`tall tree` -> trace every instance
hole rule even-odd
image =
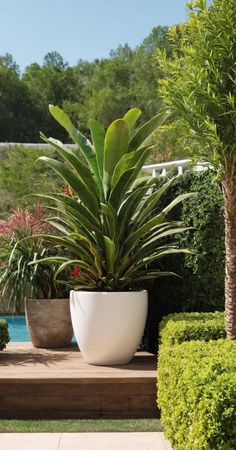
[[[189,20],[181,26],[173,27],[170,33],[170,41],[174,57],[168,59],[165,52],[159,52],[158,57],[166,78],[160,82],[160,91],[166,102],[173,110],[177,119],[178,127],[182,136],[191,139],[193,143],[198,142],[199,156],[203,159],[210,161],[218,170],[224,197],[225,238],[226,254],[225,299],[227,334],[231,339],[236,339],[236,80],[236,0],[214,0],[209,7],[206,0],[197,0],[188,4],[189,14]]]
[[[27,67],[23,75],[22,80],[23,84],[29,89],[33,103],[38,106],[41,113],[40,119],[37,124],[37,130],[43,130],[46,134],[57,135],[59,139],[66,140],[68,135],[56,124],[54,122],[48,112],[48,104],[52,103],[64,108],[64,102],[69,102],[74,103],[80,91],[80,86],[76,74],[72,68],[68,67],[63,70],[59,69],[56,65],[52,64],[53,58],[50,63],[46,64],[42,67],[35,63]],[[66,109],[68,112],[68,107]]]
[[[64,61],[63,57],[56,51],[51,51],[53,52],[48,52],[44,57],[44,66],[52,66],[57,69],[61,71],[65,70],[68,66],[68,63]]]
[[[7,68],[11,69],[18,74],[20,73],[20,70],[18,65],[15,60],[14,60],[12,55],[8,53],[4,54],[6,55],[1,55],[0,58],[0,65],[1,65]]]

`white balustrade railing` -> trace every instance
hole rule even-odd
[[[142,171],[147,172],[151,172],[152,176],[153,177],[157,177],[159,176],[164,177],[168,175],[169,173],[174,171],[176,172],[178,176],[183,174],[187,169],[189,169],[193,171],[203,171],[213,167],[212,166],[211,164],[207,162],[199,162],[194,165],[193,164],[191,159],[186,159],[184,160],[174,161],[162,163],[153,164],[149,165],[145,165],[142,167]]]

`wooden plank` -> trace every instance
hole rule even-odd
[[[130,417],[158,417],[158,411],[156,405],[156,357],[146,353],[137,353],[131,363],[124,366],[106,367],[86,364],[77,348],[73,347],[66,349],[34,349],[30,343],[15,343],[8,346],[6,350],[1,354],[0,365],[0,418],[61,418]]]
[[[99,390],[100,395],[111,394],[115,395],[114,386],[116,386],[117,391],[117,395],[134,395],[138,393],[140,394],[151,395],[155,394],[156,390],[156,385],[151,381],[143,383],[141,379],[139,383],[133,383],[129,380],[125,383],[119,384],[119,379],[112,382],[109,380],[105,383],[100,384],[99,382],[89,383],[81,383],[79,379],[75,384],[58,383],[54,384],[50,383],[42,384],[39,379],[37,384],[29,382],[24,384],[18,381],[17,383],[13,384],[0,382],[0,395],[29,395],[32,391],[36,395],[42,395],[47,396],[51,394],[53,388],[54,395],[60,395],[65,393],[69,396],[80,395],[96,395]]]

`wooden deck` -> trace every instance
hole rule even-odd
[[[144,352],[137,353],[129,365],[111,367],[88,365],[83,359],[76,346],[65,349],[35,349],[31,343],[10,343],[4,351],[0,353],[0,418],[95,418],[102,417],[115,418],[132,417],[136,418],[157,417],[158,413],[156,405],[156,357]]]

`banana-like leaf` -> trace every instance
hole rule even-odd
[[[103,127],[100,123],[95,120],[90,120],[90,126],[91,134],[95,150],[97,162],[98,167],[101,179],[103,178],[103,174],[104,154],[105,132],[105,131]]]
[[[107,273],[113,275],[114,269],[115,257],[115,253],[116,247],[114,241],[111,240],[108,236],[104,236],[105,249],[106,257],[106,261]]]
[[[66,248],[70,251],[75,254],[83,255],[86,261],[87,259],[90,265],[93,261],[91,257],[91,254],[85,246],[81,245],[81,242],[77,242],[73,239],[70,238],[70,236],[62,236],[47,234],[38,234],[38,235],[27,237],[29,238],[25,238],[22,240],[31,240],[32,237],[37,237],[38,240],[40,238],[46,241],[50,242],[60,247]],[[42,262],[41,259],[40,262]]]
[[[86,206],[92,214],[96,215],[97,211],[99,209],[99,205],[97,197],[92,193],[90,191],[87,187],[73,172],[60,162],[54,159],[46,157],[41,157],[38,159],[43,161],[50,167],[60,175],[72,188],[81,200]]]
[[[136,264],[129,267],[125,273],[121,274],[124,278],[126,277],[130,277],[132,272],[138,272],[140,268],[145,267],[146,267],[150,264],[158,261],[165,256],[167,256],[175,254],[190,254],[192,253],[189,249],[172,248],[171,247],[165,250],[159,251],[155,253],[151,256],[143,258],[143,259]]]
[[[99,230],[100,235],[99,237],[97,230],[96,232],[90,227],[86,226],[86,219],[81,216],[77,211],[72,209],[73,208],[67,207],[66,209],[62,208],[60,208],[60,206],[55,207],[51,206],[46,206],[47,209],[50,210],[58,212],[60,216],[61,221],[69,227],[70,231],[70,233],[74,231],[80,234],[85,236],[88,239],[95,244],[100,241],[101,237],[103,238],[102,232],[103,231]]]
[[[97,186],[95,181],[94,176],[89,167],[82,163],[73,151],[60,142],[60,141],[53,138],[46,138],[41,132],[41,138],[55,149],[63,158],[67,162],[71,165],[73,169],[75,169],[77,175],[84,184],[85,184],[92,194],[98,194],[97,190]]]
[[[139,148],[142,144],[156,129],[162,125],[169,116],[170,114],[166,112],[161,112],[151,119],[138,129],[137,130],[135,134],[131,139],[129,145],[129,152],[134,151]]]
[[[111,237],[114,239],[116,233],[117,227],[117,217],[116,210],[108,203],[104,204],[101,204],[102,211],[104,219],[106,219],[107,224],[110,237]]]
[[[56,211],[61,215],[63,215],[67,220],[68,218],[68,224],[72,227],[76,228],[77,229],[83,229],[88,236],[94,236],[93,232],[97,235],[102,234],[102,232],[100,228],[96,225],[95,225],[81,212],[81,208],[74,208],[73,206],[67,205],[66,205],[62,202],[58,201],[57,206],[53,207],[54,206],[46,206],[47,209],[51,210]],[[94,237],[91,239],[94,240]],[[84,206],[82,205],[80,204],[80,206]]]
[[[117,183],[111,193],[109,197],[109,204],[110,204],[117,210],[122,202],[127,191],[132,183],[134,174],[137,168],[133,167],[124,172],[119,179]]]
[[[125,248],[126,252],[131,250],[133,246],[134,243],[141,238],[148,232],[153,229],[158,225],[165,223],[167,220],[167,215],[173,208],[186,199],[195,194],[192,193],[188,193],[190,194],[184,194],[180,195],[173,201],[167,206],[163,209],[163,211],[153,218],[148,221],[130,235],[127,240],[125,244]]]
[[[146,223],[129,235],[125,243],[124,244],[124,253],[129,253],[132,249],[134,245],[139,239],[143,238],[143,236],[151,230],[153,229],[154,230],[156,226],[158,226],[162,225],[167,222],[167,220],[165,216],[161,211],[161,213],[151,219],[149,219]]]
[[[107,194],[108,189],[109,190],[114,170],[121,157],[126,153],[128,149],[129,133],[129,129],[127,123],[122,119],[115,120],[108,128],[105,136],[104,157],[104,168],[103,175],[104,185]]]
[[[76,132],[75,128],[67,114],[61,109],[57,106],[50,104],[49,106],[49,110],[54,119],[64,128],[73,139],[76,138]]]
[[[70,231],[65,226],[64,227],[65,223],[61,218],[57,217],[49,217],[47,220],[47,222],[60,232],[64,234],[65,235],[69,235],[70,233]],[[68,222],[66,223],[67,227],[69,225]]]
[[[163,248],[158,241],[164,238],[187,231],[189,228],[180,226],[176,228],[172,224],[168,226],[160,227],[157,232],[151,233],[147,238],[143,240],[141,244],[137,243],[137,247],[134,246],[132,252],[132,256],[129,257],[130,263],[137,263],[139,260],[156,252],[157,248],[160,250],[167,249],[170,247],[173,248],[173,244],[166,244]]]
[[[113,175],[111,184],[113,189],[114,189],[122,174],[127,170],[133,167],[137,167],[137,172],[139,171],[150,154],[152,150],[152,148],[147,146],[142,148],[141,148],[135,152],[126,153],[119,161],[116,166]]]
[[[143,224],[150,215],[153,210],[157,205],[159,201],[163,195],[170,186],[175,178],[176,177],[174,177],[170,179],[165,183],[156,191],[149,195],[144,202],[143,201],[142,207],[139,213],[139,225]]]
[[[91,143],[80,131],[76,129],[69,118],[66,113],[57,106],[49,105],[49,110],[51,114],[58,123],[64,127],[69,134],[73,140],[81,149],[89,165],[93,172],[99,186],[99,190],[102,190],[102,181],[99,172],[99,168],[98,168],[96,156]]]
[[[129,127],[130,131],[132,130],[135,125],[141,114],[141,110],[137,108],[132,108],[125,114],[123,118],[126,122]]]
[[[51,193],[49,194],[35,194],[32,196],[51,200],[60,204],[64,205],[65,208],[69,207],[73,209],[74,211],[80,214],[79,220],[81,220],[81,218],[85,218],[85,223],[82,219],[82,223],[83,223],[90,229],[94,230],[98,232],[101,230],[101,225],[99,215],[97,210],[96,215],[91,213],[81,202],[64,194],[60,193]]]
[[[162,277],[169,276],[175,276],[179,277],[178,274],[175,273],[170,271],[142,271],[144,272],[140,272],[140,274],[135,274],[135,275],[131,281],[136,282],[141,281],[150,280]],[[128,286],[126,285],[129,284],[130,284],[130,280],[128,283],[127,282],[123,283],[122,287]]]
[[[169,113],[162,112],[138,129],[133,129],[140,115],[140,109],[131,109],[124,117],[113,122],[105,134],[102,125],[95,121],[90,122],[93,145],[80,131],[75,128],[67,115],[58,107],[50,106],[51,114],[68,132],[78,148],[72,151],[56,139],[42,137],[52,145],[64,160],[65,164],[50,158],[41,158],[70,185],[80,200],[61,194],[49,194],[42,197],[56,202],[56,207],[49,204],[48,209],[56,210],[56,214],[48,220],[62,234],[45,236],[39,235],[38,239],[47,239],[57,247],[67,248],[72,255],[73,260],[68,257],[54,263],[59,264],[58,273],[73,264],[79,265],[82,270],[78,279],[77,289],[106,289],[111,290],[123,288],[134,282],[166,275],[171,273],[152,270],[147,270],[148,265],[168,254],[187,252],[170,244],[165,244],[165,238],[187,230],[183,226],[168,219],[167,215],[174,207],[187,198],[189,194],[180,196],[155,215],[157,203],[172,181],[172,179],[159,189],[157,179],[146,177],[137,177],[151,150],[150,146],[141,148],[143,143],[157,127],[163,123]],[[46,255],[31,248],[35,266],[34,272],[40,271],[40,258]],[[78,147],[83,152],[88,165],[81,162]],[[19,269],[26,271],[27,267],[22,262]]]
[[[99,253],[96,248],[91,241],[84,236],[80,234],[76,233],[73,233],[69,236],[72,238],[76,240],[76,242],[81,243],[85,243],[85,244],[89,250],[94,259],[94,264],[97,270],[97,272],[100,278],[102,275],[102,261]]]
[[[69,265],[75,264],[79,264],[80,268],[81,269],[86,270],[89,274],[89,271],[92,275],[96,276],[96,273],[93,267],[92,267],[83,260],[77,259],[71,259],[60,257],[62,258],[54,257],[47,257],[36,261],[38,262],[36,263],[46,263],[44,262],[51,263],[55,262],[57,263],[61,263],[61,265],[63,265],[67,263],[67,267]],[[31,265],[35,264],[32,262],[28,264]],[[57,272],[59,273],[60,271],[60,266]]]
[[[127,227],[129,224],[129,228],[132,223],[134,214],[140,211],[140,205],[141,201],[149,188],[148,186],[144,186],[135,190],[128,195],[126,199],[122,204],[118,212],[118,224],[117,222],[118,239],[122,237],[127,234]]]
[[[187,194],[182,194],[180,195],[175,199],[168,205],[163,209],[163,214],[167,215],[172,209],[180,203],[187,199],[191,197],[196,196],[196,193],[185,193]]]

